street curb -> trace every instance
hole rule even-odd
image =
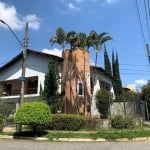
[[[12,136],[4,135],[0,135],[0,139],[14,139],[14,137]]]
[[[29,137],[21,137],[17,136],[17,137],[5,135],[0,135],[0,139],[17,139],[28,140],[43,141],[47,141],[62,142],[125,142],[140,141],[150,141],[150,137],[141,137],[129,139],[128,138],[116,139],[103,139],[105,138],[92,139],[76,138],[57,138],[49,139],[45,137],[39,137],[35,138]]]

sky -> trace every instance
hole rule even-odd
[[[132,83],[136,84],[137,89],[138,88],[147,83],[148,80],[150,80],[150,67],[146,49],[145,44],[148,43],[149,45],[149,36],[148,32],[147,23],[149,23],[146,19],[144,0],[137,0],[137,5],[135,4],[136,0],[0,0],[0,18],[8,24],[15,33],[22,43],[24,38],[25,25],[27,21],[29,23],[29,27],[28,48],[39,51],[47,52],[53,54],[61,56],[62,49],[59,45],[55,45],[52,47],[49,41],[51,38],[55,36],[55,32],[58,27],[62,27],[66,32],[72,31],[79,32],[83,32],[88,35],[90,31],[94,30],[98,33],[105,32],[109,33],[109,35],[113,37],[113,40],[106,42],[106,46],[109,57],[111,62],[112,51],[118,54],[119,60],[120,69],[120,73],[123,85],[124,86]],[[22,47],[9,30],[7,26],[1,23],[0,24],[0,67],[6,63],[22,51]],[[104,52],[102,48],[98,54],[98,66],[104,67]],[[92,65],[95,59],[95,50],[91,48],[90,51],[90,59]],[[138,10],[141,18],[139,20],[138,14]]]

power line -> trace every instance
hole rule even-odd
[[[135,1],[135,5],[137,17],[139,21],[139,25],[142,36],[142,37],[144,44],[144,48],[146,45],[146,40],[145,39],[143,27],[140,14],[139,9],[138,3],[137,0],[133,0]]]
[[[144,0],[144,6],[145,12],[146,16],[145,14],[146,20],[146,24],[148,33],[149,41],[150,43],[150,34],[149,27],[148,16],[146,4],[146,1]]]

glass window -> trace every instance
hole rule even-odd
[[[83,95],[83,83],[78,83],[78,95]]]

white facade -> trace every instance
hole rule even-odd
[[[43,89],[44,88],[44,84],[45,74],[47,72],[48,68],[48,64],[51,58],[52,59],[57,59],[57,61],[61,62],[61,58],[53,56],[53,55],[46,54],[39,52],[29,50],[29,51],[27,54],[27,60],[26,67],[25,78],[28,79],[35,77],[36,77],[38,81],[37,84],[37,89],[36,93],[25,94],[24,96],[27,97],[40,96],[40,85]],[[20,91],[21,81],[19,81],[19,79],[22,75],[22,56],[21,53],[19,57],[19,54],[16,58],[15,57],[16,61],[13,60],[8,63],[10,65],[3,66],[0,70],[0,82],[3,83],[3,82],[6,83],[13,82],[12,89],[19,89]],[[12,94],[11,96],[9,95],[2,96],[1,99],[4,99],[19,98],[19,94],[14,95]],[[60,93],[60,88],[59,91]]]
[[[112,82],[112,77],[110,75],[106,74],[106,72],[100,68],[101,69],[97,69],[95,77],[95,81],[96,83],[94,84],[94,88],[92,89],[94,89],[92,98],[91,103],[91,115],[94,116],[100,116],[100,114],[96,106],[96,100],[95,98],[96,92],[102,88],[100,84],[100,80],[101,81],[109,85],[110,89],[109,90],[112,94],[112,99],[114,96],[114,92]],[[94,74],[93,75],[94,77]]]

